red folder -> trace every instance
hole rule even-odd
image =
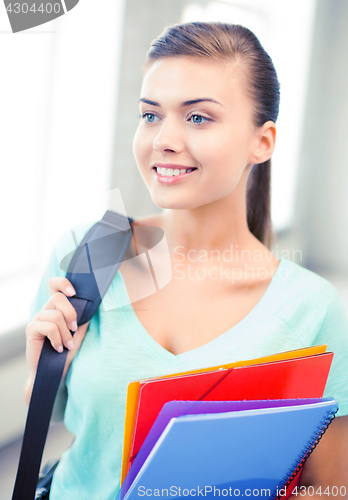
[[[172,400],[197,400],[216,401],[239,400],[285,399],[300,398],[317,398],[323,395],[333,356],[331,352],[316,355],[256,365],[232,368],[203,373],[198,373],[182,376],[144,380],[140,382],[140,389],[135,423],[133,431],[131,451],[128,470],[164,404]]]

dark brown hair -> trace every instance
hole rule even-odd
[[[218,22],[192,22],[183,24],[177,24],[167,27],[159,37],[153,41],[146,55],[146,59],[143,68],[144,72],[156,60],[170,57],[185,56],[208,58],[218,61],[231,61],[239,63],[244,75],[245,90],[253,105],[253,117],[255,126],[259,127],[269,120],[276,122],[279,110],[280,88],[275,68],[270,57],[263,48],[256,36],[248,29],[242,26]],[[270,212],[270,192],[271,160],[253,166],[248,179],[247,192],[247,221],[250,232],[270,249],[271,245],[272,231]]]

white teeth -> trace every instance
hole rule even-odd
[[[156,169],[158,174],[164,176],[168,176],[168,177],[186,173],[187,170],[191,170],[189,169],[175,169],[167,168],[169,169],[162,167],[164,168],[159,168],[157,167]]]

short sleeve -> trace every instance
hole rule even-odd
[[[43,274],[35,297],[30,309],[30,317],[32,318],[37,312],[41,310],[50,297],[48,282],[51,277],[65,277],[66,275],[67,268],[77,246],[90,228],[95,222],[81,225],[63,234],[57,241],[53,249],[47,266]]]
[[[347,316],[343,302],[337,290],[331,285],[330,300],[320,328],[314,343],[314,345],[327,344],[327,351],[335,352],[324,394],[325,397],[333,397],[340,407],[337,416],[348,415],[348,321]]]
[[[42,308],[49,299],[51,295],[49,289],[48,282],[51,277],[64,277],[66,273],[60,268],[56,252],[57,251],[53,250],[50,257],[48,264],[43,274],[35,297],[30,309],[30,318],[32,319],[35,314],[42,309]]]

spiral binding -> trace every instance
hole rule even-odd
[[[302,467],[318,444],[327,429],[334,419],[338,410],[338,408],[335,410],[331,410],[328,414],[326,418],[322,423],[312,440],[306,448],[302,455],[291,470],[292,471],[277,488],[279,492],[287,488],[298,474],[302,468]],[[278,500],[282,498],[280,494],[276,495],[276,493],[274,493],[270,500]]]

